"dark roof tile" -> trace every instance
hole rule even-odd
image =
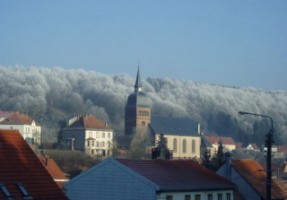
[[[213,190],[230,189],[234,189],[234,185],[222,177],[212,172],[194,161],[190,160],[132,160],[118,159],[118,161],[159,186],[161,191],[176,191],[199,190]]]

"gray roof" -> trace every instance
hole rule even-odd
[[[184,118],[164,117],[156,116],[152,116],[151,121],[150,127],[155,133],[171,135],[198,135],[197,132],[197,123],[192,120],[193,119]]]

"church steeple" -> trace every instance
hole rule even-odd
[[[140,68],[138,65],[138,68],[136,80],[134,88],[135,93],[136,92],[140,92],[142,90],[142,86],[140,74]]]

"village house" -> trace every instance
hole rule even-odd
[[[0,111],[0,129],[18,130],[29,145],[39,145],[42,143],[41,128],[40,124],[39,124],[29,116],[22,114],[18,112],[8,112]]]
[[[222,177],[209,170],[192,160],[130,160],[109,158],[72,179],[64,185],[66,189],[66,194],[70,200],[94,199],[102,200],[111,199],[124,200],[128,199],[139,200],[198,200],[211,199],[234,200],[235,188],[233,184]]]
[[[69,175],[63,172],[59,167],[54,160],[47,155],[44,154],[44,152],[41,152],[41,153],[38,157],[40,161],[46,169],[53,179],[61,189],[63,185],[63,184],[69,180]]]
[[[212,156],[214,156],[216,153],[218,149],[220,143],[222,143],[224,152],[230,152],[236,149],[236,144],[232,138],[233,137],[228,137],[210,136],[203,136],[205,135],[201,136],[205,138],[206,139],[202,141],[206,141],[210,144],[206,145],[209,146],[210,154]]]
[[[48,199],[67,200],[67,198],[63,192],[54,181],[36,155],[27,143],[20,134],[18,130],[0,130],[0,199],[6,200],[21,199],[25,200]]]
[[[266,199],[266,174],[264,169],[257,161],[253,160],[227,160],[224,165],[223,165],[218,169],[217,174],[221,175],[232,182],[237,185],[239,191],[243,197],[247,200],[262,200]],[[271,200],[282,200],[287,199],[287,189],[281,181],[273,179],[272,181],[271,196]]]
[[[59,142],[62,148],[66,149],[83,151],[85,153],[92,156],[108,156],[112,155],[113,141],[113,129],[110,128],[107,123],[99,119],[92,115],[82,115],[84,116],[76,115],[73,119],[69,121],[68,126],[60,130],[59,137]]]
[[[248,144],[245,148],[246,150],[251,151],[259,152],[260,150],[256,143],[252,143]]]

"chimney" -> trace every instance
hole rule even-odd
[[[201,134],[201,130],[200,123],[198,123],[198,134],[200,135]]]
[[[48,166],[48,161],[49,159],[47,155],[45,157],[45,165]]]
[[[231,162],[231,157],[230,153],[227,152],[225,155],[225,176],[227,180],[231,180],[231,166],[232,160]]]

